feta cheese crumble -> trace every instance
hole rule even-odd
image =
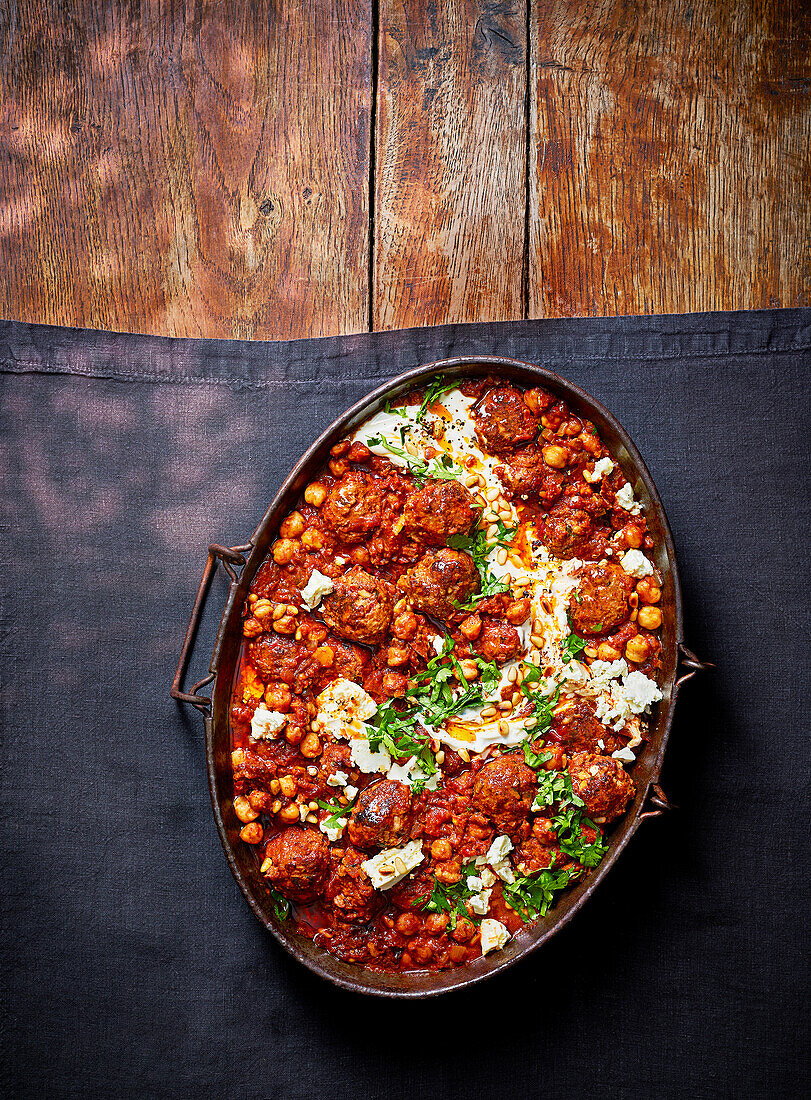
[[[633,763],[636,759],[635,754],[626,746],[620,749],[619,749],[612,753],[612,758],[624,763]]]
[[[375,888],[382,891],[388,890],[399,882],[422,862],[424,858],[420,840],[412,840],[401,848],[386,849],[361,864]]]
[[[622,682],[613,679],[609,686],[610,695],[602,696],[597,700],[595,715],[599,721],[617,731],[621,730],[634,716],[644,713],[654,703],[662,699],[662,694],[655,682],[639,671],[634,671],[624,675]]]
[[[513,848],[510,838],[505,835],[500,835],[494,839],[486,855],[486,861],[503,881],[511,884],[516,880],[508,857]]]
[[[334,591],[334,584],[330,578],[315,569],[312,573],[305,587],[300,590],[304,605],[310,610],[314,610],[320,603],[323,597],[330,594]]]
[[[319,827],[322,832],[327,838],[330,843],[336,842],[341,836],[349,820],[344,817],[340,817],[334,820],[334,825],[330,826],[323,822],[320,823]]]
[[[365,731],[364,722],[375,714],[377,709],[375,702],[361,686],[349,680],[341,678],[328,685],[316,700],[318,706],[317,719],[322,729],[337,738],[363,737]]]
[[[416,756],[412,756],[402,764],[393,764],[386,775],[389,780],[398,781],[412,787],[415,782],[421,783],[424,789],[433,790],[437,788],[441,777],[438,771],[429,777],[420,765]]]
[[[339,770],[328,776],[326,781],[329,786],[340,787],[345,787],[348,782],[348,774]]]
[[[503,923],[495,919],[487,918],[481,922],[481,951],[483,956],[494,950],[501,950],[510,938],[510,933]]]
[[[626,482],[616,494],[615,501],[618,506],[633,515],[637,515],[641,513],[642,509],[642,505],[634,499],[633,489],[630,484]]]
[[[360,737],[351,740],[351,762],[365,774],[372,774],[378,772],[387,773],[392,763],[390,755],[384,750],[377,752],[372,752],[368,739]]]
[[[620,562],[625,572],[639,580],[653,573],[653,568],[647,557],[639,549],[630,549],[620,557]]]
[[[614,462],[608,457],[604,457],[596,462],[592,473],[584,471],[583,476],[585,480],[591,483],[595,483],[611,473],[615,467]]]
[[[287,721],[287,715],[277,711],[272,711],[260,702],[251,720],[251,739],[275,739],[280,730],[284,727]]]

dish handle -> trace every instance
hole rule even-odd
[[[639,820],[655,818],[677,807],[667,796],[659,784],[658,773],[650,782]],[[684,643],[679,643],[678,647],[680,656],[679,667],[685,670],[676,679],[674,687],[674,694],[698,672],[710,670],[715,667],[713,663],[701,661]]]
[[[232,581],[238,581],[238,576],[234,566],[241,566],[245,564],[244,553],[251,549],[251,544],[235,547],[225,547],[218,544],[211,544],[208,548],[207,558],[190,617],[170,692],[171,697],[179,701],[193,706],[205,716],[210,715],[211,701],[209,697],[199,695],[198,692],[213,680],[215,673],[210,671],[208,675],[193,685],[188,692],[183,689],[183,683],[210,585],[218,564],[222,564]]]

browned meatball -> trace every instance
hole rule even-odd
[[[552,469],[544,462],[541,448],[533,443],[516,452],[510,459],[505,469],[504,480],[514,497],[529,499],[536,497],[545,505],[550,506],[561,495],[564,476],[561,471]]]
[[[318,682],[325,685],[333,679],[343,678],[361,684],[365,668],[369,662],[369,653],[351,642],[341,641],[336,637],[332,637],[325,643],[333,651],[334,660],[332,665],[323,669],[318,678]]]
[[[459,605],[464,604],[479,587],[479,574],[472,558],[467,553],[447,548],[443,548],[425,554],[415,567],[401,578],[399,585],[408,595],[413,607],[422,612],[444,621],[458,609]]]
[[[267,680],[280,680],[287,684],[293,683],[297,668],[305,651],[301,645],[288,636],[269,632],[261,635],[249,645],[249,656],[258,673]]]
[[[331,906],[335,920],[339,923],[355,923],[368,922],[385,903],[385,897],[375,889],[361,864],[368,858],[368,854],[350,847],[343,851],[339,849],[334,850],[331,870],[324,892],[326,902]]]
[[[350,471],[333,487],[321,509],[321,516],[325,524],[345,543],[356,543],[362,541],[379,526],[382,518],[383,504],[382,493],[370,476],[358,471]]]
[[[455,534],[468,534],[476,515],[475,506],[471,494],[460,482],[452,480],[429,480],[420,488],[411,493],[407,498],[403,513],[403,528],[407,533],[421,537],[425,543],[438,545],[445,543],[448,537]]]
[[[598,824],[608,823],[620,816],[635,793],[635,785],[618,760],[589,753],[577,753],[571,758],[568,768],[574,792],[583,800],[587,814]]]
[[[494,454],[504,454],[533,439],[537,433],[540,421],[527,405],[521,392],[512,386],[500,386],[488,391],[474,409],[473,414],[477,437],[484,448]]]
[[[348,826],[349,839],[356,847],[364,849],[396,847],[407,833],[411,824],[411,792],[408,786],[400,782],[384,779],[370,785],[361,793],[353,810]]]
[[[523,831],[528,833],[528,817],[537,787],[536,775],[519,754],[509,753],[488,761],[477,774],[473,784],[472,805],[488,816],[500,832],[513,836]]]
[[[595,718],[593,709],[587,701],[575,695],[564,699],[556,709],[553,721],[553,729],[561,744],[569,751],[596,751],[598,747],[597,742],[610,736],[603,725]]]
[[[271,865],[265,872],[268,881],[285,897],[294,902],[307,903],[314,901],[323,892],[329,871],[330,863],[329,847],[324,836],[319,832],[297,826],[293,826],[272,837],[265,848],[265,859],[271,859]]]
[[[360,566],[355,566],[334,582],[334,592],[323,600],[321,610],[324,620],[339,637],[366,644],[376,644],[383,640],[392,620],[394,600],[394,590],[392,585],[367,573]]]
[[[543,542],[555,556],[564,559],[575,557],[577,548],[587,541],[592,532],[593,526],[590,516],[584,510],[562,505],[553,509],[546,518],[542,535]]]
[[[480,633],[474,643],[477,652],[487,661],[494,661],[499,664],[503,663],[519,655],[523,648],[520,636],[516,628],[506,621],[485,618]]]
[[[617,627],[628,619],[630,614],[629,598],[634,588],[634,580],[615,562],[602,563],[583,567],[577,589],[572,593],[569,603],[569,613],[573,629],[579,634],[585,636],[599,634]]]

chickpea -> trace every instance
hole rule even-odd
[[[316,732],[308,732],[302,740],[299,746],[299,751],[304,757],[311,758],[317,757],[322,752],[322,743]]]
[[[243,636],[250,638],[256,637],[263,632],[264,628],[262,624],[255,618],[252,617],[245,620],[243,624]]]
[[[348,471],[349,467],[349,463],[346,459],[340,458],[338,459],[334,459],[329,462],[329,468],[331,473],[336,477],[340,477]]]
[[[449,922],[449,916],[445,913],[436,913],[430,915],[425,922],[425,931],[432,935],[438,935],[445,931]]]
[[[457,920],[456,928],[451,933],[453,939],[459,943],[464,943],[470,940],[475,931],[475,927],[472,922],[464,918]]]
[[[292,803],[279,810],[278,817],[284,822],[288,824],[291,824],[300,820],[300,814],[298,804]]]
[[[463,963],[467,957],[467,950],[462,944],[456,944],[451,946],[448,953],[450,960],[455,964]]]
[[[232,769],[237,770],[243,767],[246,761],[246,754],[244,748],[233,749],[231,755]]]
[[[335,444],[330,450],[330,455],[334,458],[342,457],[348,453],[351,445],[348,440],[344,439]]]
[[[272,618],[274,608],[274,604],[271,600],[264,598],[260,598],[255,601],[253,607],[253,614],[256,619],[263,620],[267,618]]]
[[[409,949],[412,956],[419,963],[427,964],[431,959],[433,955],[433,949],[430,944],[417,942],[409,945]]]
[[[621,653],[617,648],[606,642],[602,642],[597,649],[597,659],[608,662],[620,659]]]
[[[558,430],[558,434],[570,437],[574,437],[580,434],[583,426],[581,421],[575,417],[573,417],[562,424]]]
[[[369,565],[370,561],[370,556],[368,550],[362,546],[355,546],[350,552],[349,556],[353,563],[365,567]]]
[[[390,697],[404,697],[408,683],[407,677],[400,672],[386,671],[382,677],[382,686],[384,694]]]
[[[275,563],[279,565],[288,565],[293,559],[297,550],[297,543],[287,538],[281,538],[273,545],[273,558]]]
[[[644,606],[639,609],[638,618],[638,622],[644,629],[653,631],[659,628],[662,624],[662,614],[659,608],[648,606]]]
[[[234,798],[233,804],[236,815],[240,821],[246,824],[254,821],[258,818],[259,814],[252,806],[248,798],[243,795],[239,795]]]
[[[334,663],[335,657],[334,650],[329,646],[320,646],[313,652],[313,657],[320,666],[326,668],[331,667]]]
[[[597,437],[584,430],[579,437],[585,450],[594,457],[597,457],[602,449],[600,441]]]
[[[296,794],[298,789],[298,784],[296,780],[293,776],[288,774],[279,779],[279,789],[284,797],[291,800]]]
[[[529,598],[525,598],[514,602],[507,608],[505,615],[508,621],[514,625],[519,625],[526,621],[529,615],[531,606],[531,602]]]
[[[297,625],[295,617],[291,615],[285,615],[273,621],[273,629],[276,633],[287,635],[296,633]]]
[[[410,937],[414,935],[419,929],[419,921],[415,914],[404,912],[397,917],[395,924],[396,930],[402,935]]]
[[[266,808],[270,799],[266,792],[259,790],[253,790],[247,796],[249,804],[253,810],[260,812]]]
[[[631,548],[637,548],[641,547],[644,540],[644,534],[641,528],[634,524],[628,524],[621,530],[621,537],[624,544]]]
[[[646,577],[639,581],[636,587],[636,592],[640,601],[645,604],[655,604],[659,602],[661,598],[661,589],[652,577]]]
[[[648,641],[642,636],[636,636],[628,641],[625,648],[625,656],[627,660],[636,663],[641,663],[647,658],[649,651]]]
[[[542,448],[542,455],[545,463],[552,468],[561,469],[565,467],[569,459],[569,453],[566,448],[558,445],[551,444]]]
[[[319,550],[323,548],[326,543],[322,534],[318,529],[310,527],[305,530],[301,536],[301,541],[303,546],[310,550]]]
[[[265,701],[270,709],[283,713],[287,713],[290,709],[292,698],[290,688],[285,684],[281,682],[275,682],[267,685],[264,695]]]
[[[292,745],[298,745],[301,741],[304,735],[304,731],[300,725],[288,724],[284,732],[285,740]]]
[[[470,682],[474,680],[478,677],[479,671],[478,667],[475,661],[470,659],[460,661],[460,667],[463,675],[466,681]]]
[[[436,839],[431,846],[431,854],[434,859],[440,861],[449,859],[453,853],[453,847],[447,839]]]
[[[531,411],[536,415],[540,414],[542,407],[546,407],[548,400],[547,395],[537,388],[526,391],[523,396],[525,402]]]
[[[469,641],[475,640],[481,632],[482,626],[482,621],[478,613],[465,618],[459,627],[460,633]]]
[[[294,538],[301,535],[305,527],[304,517],[297,511],[293,511],[284,519],[280,525],[279,532],[282,537],[287,538]]]
[[[443,863],[435,869],[435,877],[439,881],[449,885],[460,881],[461,877],[461,867],[459,859],[454,859]]]
[[[327,496],[327,489],[321,482],[313,482],[304,490],[304,498],[305,502],[315,507],[320,507],[323,503]]]
[[[398,667],[407,664],[409,657],[409,651],[401,647],[393,646],[389,646],[387,653],[387,664],[391,667]]]
[[[418,624],[417,619],[413,612],[408,611],[404,611],[394,619],[391,630],[393,636],[402,641],[408,641],[412,639],[416,633]]]
[[[245,842],[251,844],[259,844],[263,838],[263,828],[259,822],[255,821],[244,825],[240,832],[240,838]]]

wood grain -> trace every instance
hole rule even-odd
[[[308,0],[249,5],[232,2],[24,2],[2,6],[0,17],[0,251],[0,313],[5,317],[172,335],[294,337],[365,329],[368,316],[369,224],[368,186],[371,106],[371,0]]]
[[[525,212],[525,107],[526,73],[524,4],[478,0],[380,0],[378,119],[376,140],[375,239],[373,327],[381,329],[455,322],[523,317],[522,282]]]
[[[531,24],[531,117],[529,283],[529,316],[606,315],[788,306],[811,303],[811,39],[808,23],[809,7],[800,0],[714,0],[602,0],[587,4],[535,0]]]

